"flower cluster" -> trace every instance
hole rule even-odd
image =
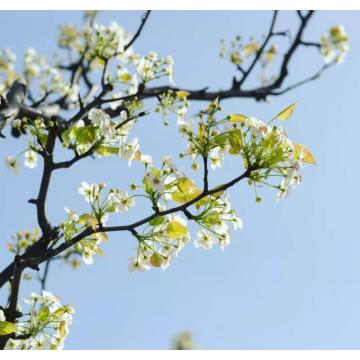
[[[73,24],[69,24],[67,25],[63,25],[59,26],[59,36],[58,43],[60,47],[65,48],[73,48],[79,50],[81,49],[80,38],[81,34]]]
[[[243,63],[245,59],[250,57],[256,53],[260,47],[258,43],[252,37],[245,45],[241,36],[237,35],[234,40],[230,44],[230,50],[225,45],[224,39],[220,41],[222,46],[220,52],[220,57],[228,60],[235,65],[239,65]]]
[[[328,63],[335,61],[339,63],[343,62],[349,50],[349,40],[347,35],[343,26],[339,25],[330,28],[329,31],[322,36],[320,42],[320,50],[325,62]]]
[[[29,168],[32,169],[36,167],[37,165],[38,160],[38,156],[36,152],[30,148],[30,149],[23,152],[24,154],[24,165]],[[5,163],[6,167],[10,169],[13,173],[17,174],[19,172],[20,168],[20,164],[17,157],[10,155],[5,158]]]
[[[188,138],[188,151],[181,156],[191,156],[194,165],[201,156],[205,161],[209,160],[213,168],[223,166],[225,154],[242,157],[244,171],[248,171],[248,183],[255,188],[257,202],[262,201],[256,191],[257,187],[267,185],[278,190],[277,197],[284,198],[291,189],[301,182],[300,170],[304,163],[315,163],[313,156],[303,145],[293,144],[281,126],[269,126],[273,120],[283,121],[289,119],[295,107],[295,103],[282,111],[269,123],[241,114],[229,115],[218,120],[217,115],[222,110],[216,99],[206,110],[200,113],[196,132],[184,121],[180,124],[181,132]],[[172,215],[162,215],[167,203],[171,201],[181,205],[191,202],[194,212],[189,212],[186,207],[185,215],[199,226],[194,246],[209,249],[218,244],[222,250],[230,243],[230,224],[235,229],[242,229],[242,221],[236,214],[231,205],[228,195],[220,188],[218,192],[213,192],[209,195],[203,195],[203,191],[196,186],[194,182],[177,169],[170,158],[165,157],[161,168],[148,167],[143,182],[143,188],[154,209],[159,215],[153,218],[140,233],[135,233],[138,243],[136,255],[130,262],[130,269],[142,271],[155,266],[166,268],[173,257],[190,239],[185,219],[178,217],[175,225],[171,225],[174,219]],[[277,184],[268,183],[270,178],[281,179]],[[177,228],[176,235],[172,233],[172,226]]]
[[[97,24],[95,24],[94,28],[95,32],[96,33],[92,34],[92,28],[85,29],[85,34],[87,42],[90,43],[90,47],[99,58],[104,59],[108,59],[119,54],[123,53],[126,45],[130,42],[131,38],[130,34],[126,32],[124,28],[117,23],[113,21],[109,26],[105,26]]]
[[[174,165],[170,156],[165,156],[162,161],[162,167],[158,169],[154,167],[149,168],[146,166],[148,169],[143,180],[144,190],[151,202],[153,207],[155,208],[161,205],[159,201],[162,200],[168,201],[167,200],[171,199],[171,196],[176,189],[179,180],[184,176],[182,172]]]
[[[22,321],[16,324],[15,335],[25,336],[25,339],[10,339],[7,344],[7,349],[24,349],[28,350],[35,349],[50,349],[54,350],[63,348],[64,341],[69,332],[69,328],[72,322],[72,315],[74,311],[71,305],[61,305],[59,298],[47,291],[42,291],[41,294],[32,293],[30,297],[25,300],[25,303],[29,305],[30,310],[29,318]]]
[[[135,256],[130,259],[129,266],[129,271],[143,271],[155,267],[164,269],[168,267],[173,257],[177,255],[184,245],[189,242],[190,238],[186,220],[178,215],[170,215],[168,216],[159,216],[150,221],[148,225],[143,231],[141,235],[137,234],[135,235],[138,241],[138,245]]]
[[[47,94],[58,94],[64,97],[64,101],[72,108],[77,101],[80,88],[78,84],[73,84],[57,69],[56,64],[52,64],[43,56],[38,55],[35,49],[29,48],[26,52],[24,57],[23,72],[22,76],[28,85],[38,84],[38,93],[34,93],[39,99],[44,97]],[[58,105],[55,104],[52,106],[43,110],[49,115],[57,115],[60,109]]]
[[[179,215],[161,215],[165,209],[165,205],[158,206],[159,216],[155,216],[141,232],[134,234],[138,241],[138,245],[135,256],[131,258],[129,267],[130,271],[143,271],[155,267],[167,268],[171,261],[190,240],[190,236],[187,221]],[[234,230],[242,228],[242,222],[235,212],[232,208],[228,197],[222,191],[213,195],[204,197],[204,198],[194,203],[195,212],[187,216],[197,223],[199,229],[196,240],[194,242],[195,247],[201,247],[205,249],[210,249],[215,244],[219,245],[222,250],[230,243],[230,229],[229,224],[233,225]],[[172,191],[168,191],[167,201],[173,201],[179,204],[183,204],[194,199],[202,193],[189,178],[182,177],[177,180],[172,180],[171,185]],[[168,188],[168,184],[164,184],[160,187],[161,178],[159,176],[159,181],[146,185],[153,188],[154,193],[158,194],[158,191]]]
[[[200,247],[206,250],[211,249],[215,245],[219,245],[222,251],[226,246],[230,244],[229,222],[233,225],[233,230],[242,229],[242,221],[236,214],[235,210],[231,208],[231,203],[227,195],[223,196],[217,195],[219,196],[213,196],[208,198],[200,212],[195,216],[195,220],[199,226],[199,229],[196,240],[194,242],[195,247]]]
[[[158,79],[166,75],[169,79],[170,83],[174,84],[173,77],[173,60],[171,56],[168,56],[164,58],[158,56],[158,54],[154,52],[149,52],[149,54],[143,57],[137,55],[133,55],[129,57],[129,61],[134,64],[136,72],[138,73],[143,83],[145,84],[152,80]]]
[[[14,69],[16,61],[16,56],[12,51],[12,50],[8,48],[4,48],[0,53],[0,95],[5,95],[5,93],[17,76]]]
[[[85,229],[90,227],[95,231],[102,228],[108,220],[110,213],[118,213],[125,214],[130,208],[135,206],[135,202],[134,197],[130,196],[126,191],[119,189],[112,188],[103,200],[101,197],[102,193],[105,188],[105,184],[92,184],[90,185],[86,182],[82,182],[79,188],[79,192],[90,205],[91,212],[78,215],[76,211],[64,207],[67,214],[67,219],[60,226],[64,235],[65,241],[68,241]],[[100,247],[102,242],[107,240],[107,235],[103,232],[95,232],[95,233],[81,240],[74,245],[75,250],[82,255],[84,263],[89,264],[93,264],[93,255],[99,255],[103,253]]]
[[[299,172],[304,163],[315,163],[311,153],[302,145],[292,143],[284,129],[280,126],[273,126],[258,119],[241,114],[230,115],[218,120],[215,115],[222,110],[216,99],[205,112],[199,114],[197,132],[192,130],[192,126],[181,125],[180,131],[186,135],[188,140],[187,150],[181,156],[189,156],[193,162],[192,168],[198,169],[198,158],[202,157],[210,160],[212,168],[223,166],[225,154],[236,155],[242,158],[245,169],[251,169],[249,181],[255,187],[259,185],[269,185],[277,189],[279,198],[287,195],[292,187],[300,183],[301,179]],[[294,104],[281,112],[273,119],[286,120],[291,114],[296,104]],[[270,185],[267,180],[273,177],[277,179],[284,178],[279,185]]]
[[[230,44],[229,48],[226,47],[224,40],[221,40],[221,44],[220,57],[231,62],[233,64],[239,66],[245,62],[252,57],[257,55],[260,48],[260,42],[255,40],[254,38],[250,38],[247,42],[243,43],[243,39],[239,34]],[[261,57],[262,66],[264,67],[274,60],[275,56],[277,53],[277,46],[274,44],[264,50]]]
[[[291,189],[300,184],[301,180],[300,170],[303,166],[305,162],[315,164],[315,161],[310,152],[302,145],[292,143],[287,134],[281,126],[271,126],[255,118],[246,118],[235,116],[230,116],[230,121],[240,124],[240,128],[236,128],[231,132],[232,140],[229,139],[232,152],[236,154],[238,152],[243,158],[245,168],[254,168],[249,181],[249,185],[268,185],[278,190],[277,197],[282,198],[287,196]],[[273,185],[267,182],[271,178],[282,178],[282,183]],[[262,198],[257,197],[257,201]]]
[[[15,254],[19,255],[21,253],[34,243],[39,239],[39,230],[40,229],[36,228],[32,231],[22,231],[18,232],[13,236],[12,237],[12,242],[7,243],[7,246],[8,250]]]
[[[186,91],[173,91],[169,91],[158,96],[159,102],[155,109],[155,111],[162,114],[164,118],[165,125],[167,125],[167,121],[166,118],[169,113],[173,113],[177,115],[179,121],[184,118],[190,106],[189,102],[186,98],[191,94]]]
[[[143,180],[143,188],[148,198],[152,204],[152,208],[157,211],[158,216],[154,216],[140,232],[133,232],[138,241],[138,245],[135,256],[131,258],[129,267],[130,271],[144,271],[156,266],[164,269],[169,266],[171,261],[190,240],[190,234],[187,227],[187,221],[179,215],[162,215],[168,203],[173,202],[180,205],[187,203],[202,195],[202,191],[174,165],[170,157],[164,157],[161,168],[149,167]],[[230,243],[229,224],[233,224],[234,230],[242,227],[241,219],[237,217],[235,212],[231,207],[229,198],[220,190],[218,193],[204,197],[194,203],[194,214],[185,212],[186,216],[197,223],[200,228],[194,243],[196,247],[210,248],[216,243],[223,249]],[[139,189],[142,186],[134,186]],[[204,238],[208,235],[208,241]]]

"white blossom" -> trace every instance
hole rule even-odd
[[[36,152],[32,150],[29,150],[25,152],[25,158],[24,165],[32,169],[36,167],[38,159],[37,154]]]

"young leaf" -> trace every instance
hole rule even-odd
[[[289,106],[276,115],[274,119],[279,119],[277,120],[285,121],[292,115],[293,111],[295,108],[297,104],[298,103],[294,103]]]
[[[0,336],[2,336],[10,334],[16,331],[16,327],[13,323],[5,321],[0,321]]]
[[[181,238],[188,233],[188,231],[186,227],[179,222],[175,220],[173,220],[168,224],[167,229],[167,230],[169,238],[174,238],[172,239]]]
[[[149,221],[149,224],[152,226],[156,226],[161,224],[165,221],[165,217],[163,216],[159,216]]]
[[[177,91],[176,94],[177,98],[181,100],[183,100],[187,98],[190,94],[191,93],[183,90],[179,90],[181,91]]]
[[[119,149],[118,147],[104,146],[98,146],[95,151],[100,155],[104,157],[104,156],[117,155],[119,154]]]
[[[300,153],[303,153],[304,155],[303,161],[306,163],[316,165],[316,163],[315,159],[313,155],[304,145],[300,144],[294,144],[295,150],[295,156],[298,157]]]
[[[58,318],[63,315],[66,311],[67,310],[66,307],[60,307],[62,308],[58,308],[53,314],[54,317],[57,318]]]
[[[231,146],[232,154],[239,154],[243,146],[242,143],[242,135],[240,130],[238,129],[230,132],[228,135],[229,142]]]
[[[198,188],[196,186],[191,180],[185,177],[179,179],[177,185],[178,191],[172,193],[172,200],[180,204],[183,204],[193,199],[199,195],[200,195],[202,191]]]
[[[48,307],[46,306],[42,306],[39,311],[37,315],[37,318],[39,322],[44,322],[48,319],[50,315],[50,311]]]
[[[232,114],[234,115],[229,115],[229,118],[231,122],[234,122],[245,123],[245,122],[248,118],[248,116],[241,114]]]

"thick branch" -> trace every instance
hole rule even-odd
[[[23,269],[21,265],[21,257],[17,255],[14,260],[13,265],[13,274],[11,282],[9,302],[7,308],[3,311],[7,321],[14,323],[16,319],[22,315],[22,314],[17,311],[17,307],[19,292],[21,277]],[[4,349],[6,345],[8,340],[11,338],[11,334],[8,335],[0,336],[0,350]]]
[[[16,308],[17,306],[21,276],[23,269],[21,265],[21,260],[20,256],[15,256],[14,262],[13,265],[13,277],[11,283],[11,290],[9,304],[6,310],[5,311],[7,321],[14,322],[18,316],[18,313]]]
[[[41,229],[44,236],[48,235],[51,231],[52,228],[47,219],[46,215],[45,204],[49,187],[51,176],[53,170],[52,166],[53,160],[53,151],[55,146],[56,134],[56,128],[51,128],[49,131],[45,152],[43,153],[44,163],[43,172],[39,191],[37,199],[32,202],[36,204],[37,211],[37,215],[38,223]]]

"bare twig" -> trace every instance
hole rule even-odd
[[[266,46],[273,35],[273,32],[275,25],[278,12],[276,9],[273,13],[273,15],[268,33],[262,45],[259,50],[258,50],[254,59],[247,70],[244,73],[242,78],[239,83],[239,89],[241,86],[245,81],[261,57]]]
[[[138,29],[131,40],[124,48],[125,51],[135,42],[140,35],[143,28],[151,12],[151,10],[149,10],[142,16],[141,23]]]

